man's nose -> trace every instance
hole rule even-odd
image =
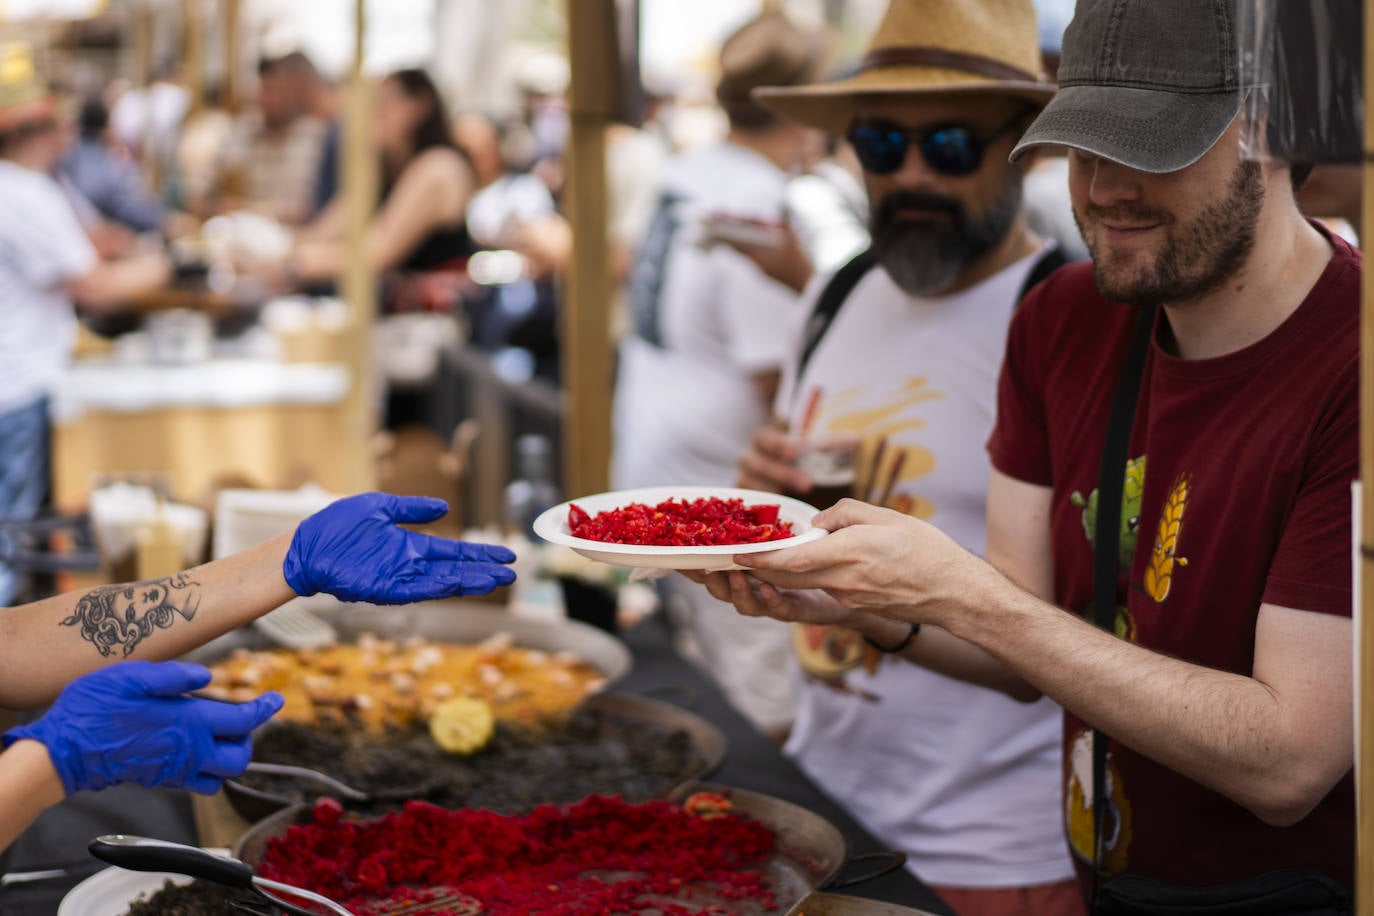
[[[920,149],[919,143],[912,140],[908,144],[902,164],[899,169],[890,176],[893,181],[904,189],[928,189],[939,180],[939,173],[930,167]]]
[[[1140,199],[1142,173],[1106,159],[1095,157],[1088,166],[1091,171],[1089,178],[1089,199],[1093,204],[1103,207],[1126,201],[1134,201]]]

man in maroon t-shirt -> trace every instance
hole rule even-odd
[[[1237,81],[1230,5],[1173,0],[1081,0],[1064,42],[1059,92],[1012,154],[1044,143],[1069,147],[1071,197],[1094,264],[1064,268],[1028,296],[1012,325],[992,440],[987,563],[967,554],[929,524],[849,501],[816,519],[834,534],[800,549],[738,558],[754,575],[718,577],[712,587],[746,613],[847,625],[889,642],[925,623],[911,653],[938,670],[1005,688],[1009,671],[1066,708],[1064,812],[1072,848],[1088,875],[1093,858],[1093,727],[1108,735],[1102,874],[1134,873],[1186,886],[1221,884],[1287,866],[1311,866],[1349,886],[1353,881],[1354,837],[1349,488],[1357,470],[1359,253],[1302,219],[1294,200],[1295,175],[1286,164],[1242,162],[1236,118],[1245,89]],[[1114,633],[1098,629],[1080,615],[1091,614],[1098,475],[1108,419],[1137,312],[1158,305],[1127,454]]]

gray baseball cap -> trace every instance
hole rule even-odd
[[[1233,0],[1080,0],[1063,39],[1058,81],[1060,88],[1011,153],[1013,161],[1033,146],[1056,145],[1076,148],[1141,171],[1156,173],[1174,172],[1196,162],[1216,143],[1239,111],[1245,92],[1240,80]]]

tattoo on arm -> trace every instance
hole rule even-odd
[[[121,653],[121,657],[128,657],[142,640],[159,628],[165,629],[171,627],[178,615],[188,621],[193,619],[200,602],[199,584],[184,572],[173,576],[146,582],[98,587],[88,592],[79,599],[73,613],[60,622],[60,626],[79,627],[83,638],[91,642],[103,656],[109,657]]]

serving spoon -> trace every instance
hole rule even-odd
[[[272,892],[284,893],[319,904],[338,916],[358,916],[341,905],[317,893],[257,876],[250,865],[241,861],[218,856],[196,847],[144,837],[117,834],[101,836],[92,841],[88,848],[93,856],[118,867],[141,872],[168,872],[201,879],[227,887],[252,890],[284,911],[295,916],[319,916],[314,912],[289,903]]]
[[[372,795],[336,779],[320,771],[300,766],[253,761],[248,764],[245,772],[261,775],[288,777],[312,783],[348,800],[363,802],[373,800]]]

